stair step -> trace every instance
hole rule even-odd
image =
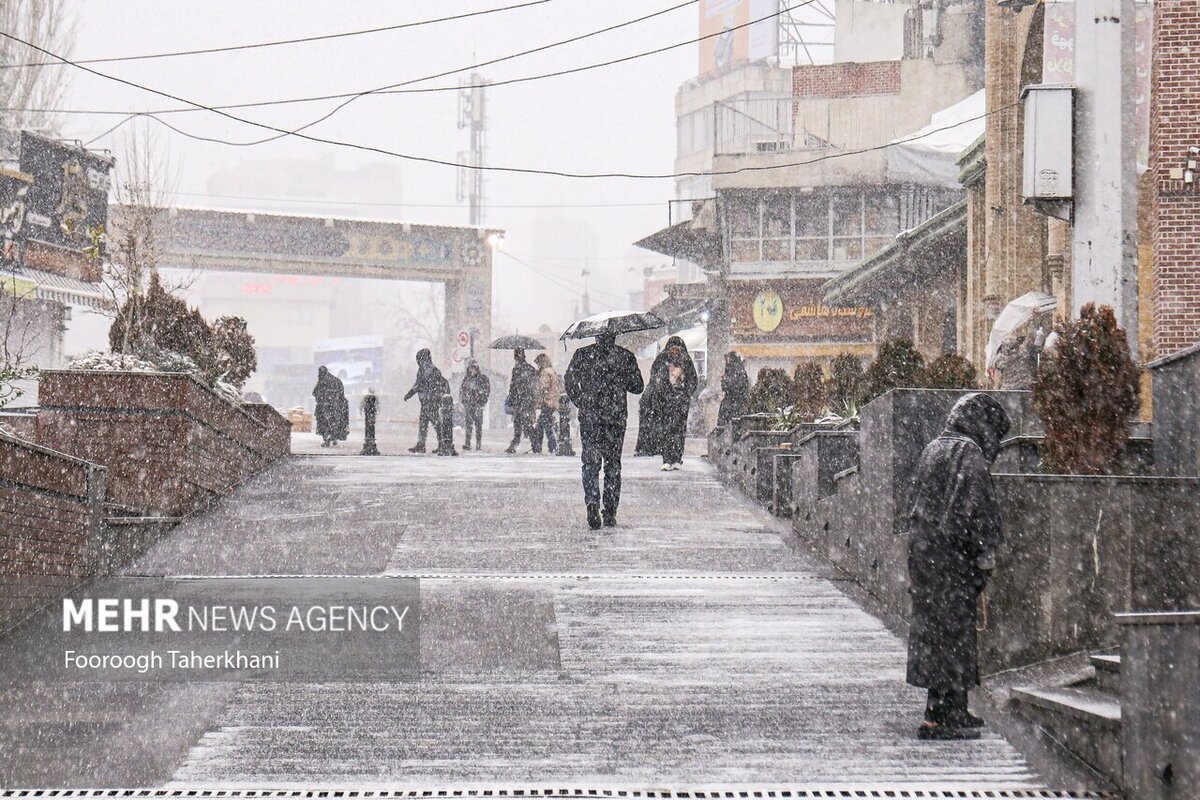
[[[1118,729],[1121,721],[1121,709],[1119,701],[1107,693],[1094,689],[1070,687],[1051,689],[1018,688],[1013,690],[1013,698],[1019,702],[1037,707],[1054,713],[1097,724],[1107,728]]]
[[[1119,655],[1113,654],[1097,654],[1090,657],[1090,663],[1094,670],[1095,683],[1101,690],[1119,697],[1121,692],[1121,660]]]
[[[1119,701],[1113,696],[1097,688],[1072,687],[1057,688],[1015,688],[1011,696],[1019,712],[1041,727],[1057,745],[1065,748],[1119,786],[1122,773],[1120,731],[1121,723],[1121,709]]]

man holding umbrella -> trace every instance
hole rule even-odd
[[[596,342],[575,352],[565,376],[566,392],[579,411],[583,489],[589,527],[594,530],[615,525],[621,486],[621,459],[627,419],[627,393],[640,394],[645,387],[634,353],[616,345],[616,334],[662,326],[662,321],[652,315],[632,312],[609,312],[576,322],[563,334],[564,338],[595,337]],[[599,475],[602,467],[604,471],[603,494],[600,489]]]

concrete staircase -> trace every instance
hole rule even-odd
[[[1120,656],[1115,654],[1094,654],[1089,657],[1090,673],[1079,675],[1060,685],[1013,688],[1010,699],[1016,711],[1037,726],[1048,736],[1116,785],[1121,785],[1122,768]]]

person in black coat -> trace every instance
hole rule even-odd
[[[425,453],[428,428],[431,424],[439,439],[438,444],[440,450],[443,446],[441,428],[438,423],[439,419],[440,405],[442,397],[450,392],[449,384],[441,372],[433,363],[430,350],[424,347],[416,355],[418,370],[416,379],[412,387],[403,398],[406,402],[415,395],[419,398],[420,410],[418,425],[418,442],[409,452]]]
[[[696,369],[681,337],[671,336],[652,364],[649,381],[639,403],[639,429],[635,455],[663,455],[663,470],[676,469],[681,465],[688,412],[692,397],[698,385]]]
[[[721,382],[723,396],[719,407],[717,425],[726,427],[733,419],[746,414],[750,391],[750,381],[743,361],[736,352],[728,352],[725,358],[725,367]]]
[[[566,393],[578,409],[581,444],[582,478],[588,523],[591,529],[615,525],[621,486],[621,456],[627,421],[627,394],[641,394],[645,386],[635,356],[631,351],[616,345],[614,334],[596,336],[596,343],[576,350],[565,376]],[[601,467],[604,471],[603,496],[600,490],[599,479]]]
[[[951,410],[943,434],[926,446],[918,464],[910,511],[908,561],[912,614],[908,645],[907,682],[929,690],[925,718],[918,732],[919,739],[976,739],[983,721],[968,712],[968,691],[979,684],[976,630],[979,597],[988,582],[1002,538],[1001,518],[988,471],[1010,426],[1007,414],[995,399],[979,392],[963,396]]]
[[[534,419],[537,403],[537,369],[527,362],[524,349],[514,349],[514,363],[507,400],[508,408],[513,420],[514,436],[505,453],[514,453],[523,435],[527,437],[532,448],[535,440]]]
[[[322,447],[335,446],[337,442],[348,439],[349,409],[342,381],[330,372],[326,366],[320,366],[318,372],[318,380],[312,393],[315,399],[315,415],[316,431],[322,439]]]
[[[476,360],[472,359],[468,363],[467,370],[460,387],[460,401],[463,407],[465,434],[464,450],[471,449],[472,431],[476,434],[476,450],[481,449],[482,439],[482,424],[484,411],[490,394],[490,380],[481,371]]]

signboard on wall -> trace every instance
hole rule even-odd
[[[108,219],[108,199],[112,158],[22,130],[20,153],[20,170],[34,179],[26,196],[25,239],[78,253],[90,251],[95,257]]]
[[[1072,84],[1075,78],[1075,54],[1076,4],[1071,0],[1046,0],[1043,40],[1043,66],[1041,84]],[[1151,61],[1151,47],[1153,32],[1153,4],[1145,0],[1136,0],[1134,6],[1135,42],[1134,57],[1135,79],[1135,101],[1134,110],[1138,140],[1138,161],[1148,164]]]
[[[701,0],[699,7],[700,18],[699,71],[701,75],[739,63],[768,59],[778,55],[780,0]]]
[[[6,267],[21,262],[22,231],[25,217],[25,198],[31,186],[31,179],[24,174],[0,168],[0,259]]]
[[[872,341],[875,312],[873,308],[859,307],[828,306],[823,303],[823,280],[805,281],[735,281],[730,283],[731,325],[734,338],[741,341],[780,342],[845,342],[860,343]]]

